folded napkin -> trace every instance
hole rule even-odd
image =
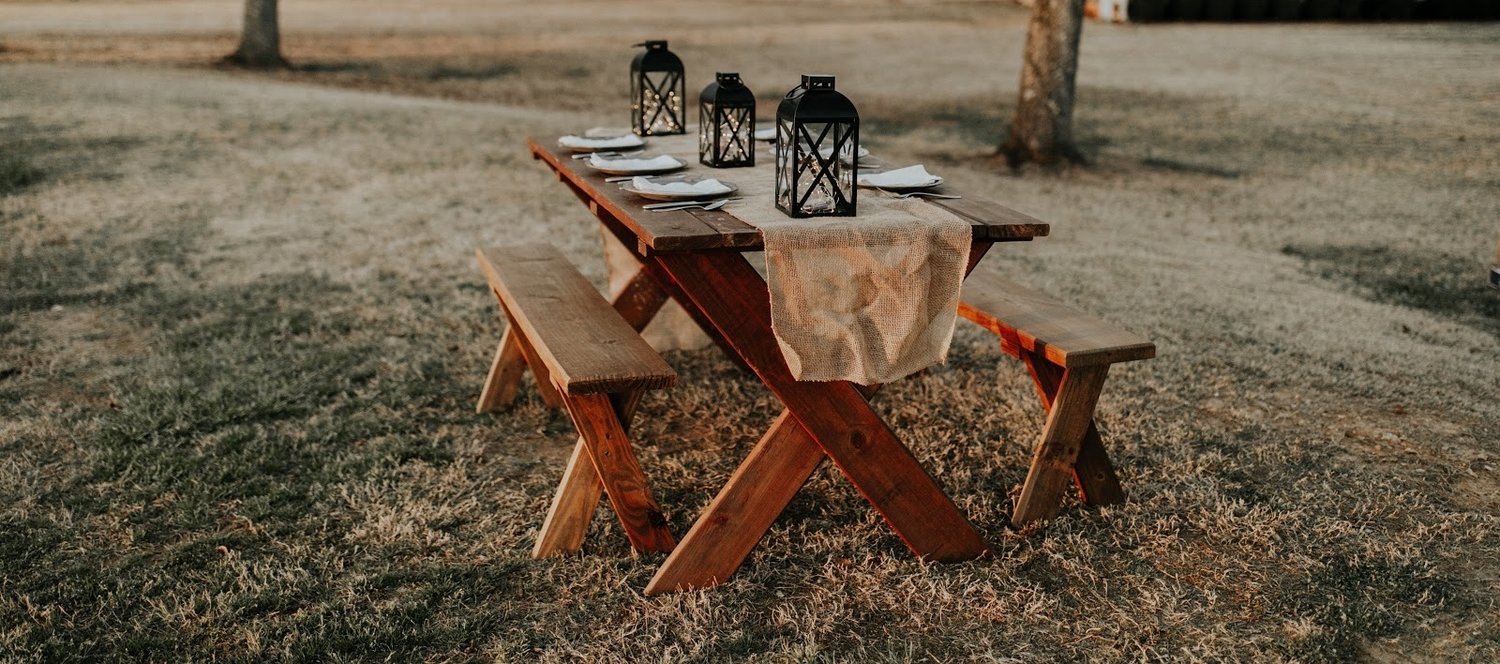
[[[718,180],[711,178],[692,183],[677,181],[662,183],[657,183],[646,177],[634,177],[631,182],[631,187],[638,191],[661,194],[682,195],[697,195],[708,196],[732,192],[731,188]]]
[[[597,154],[592,154],[589,158],[590,165],[594,167],[605,167],[614,170],[646,171],[651,170],[668,170],[682,166],[682,162],[669,155],[661,155],[647,159],[631,158],[611,158],[603,157]]]
[[[873,174],[859,173],[859,184],[874,187],[914,187],[935,184],[942,179],[928,172],[922,164],[911,166]]]
[[[577,149],[615,149],[637,147],[645,144],[639,136],[629,135],[601,138],[591,138],[572,135],[560,137],[559,143],[565,147]]]
[[[587,130],[583,133],[584,137],[592,139],[611,138],[629,135],[633,132],[628,128],[610,127],[594,127]]]

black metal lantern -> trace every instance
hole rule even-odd
[[[836,91],[834,77],[825,75],[803,75],[802,84],[790,91],[780,103],[777,114],[775,193],[777,207],[793,218],[821,216],[853,216],[856,212],[858,135],[859,120],[856,108],[848,98]]]
[[[716,73],[716,80],[705,87],[700,96],[699,136],[700,140],[700,162],[706,166],[721,168],[754,166],[754,131],[756,100],[753,94],[743,83],[738,73]]]
[[[685,83],[683,62],[667,48],[667,40],[652,40],[636,46],[644,46],[646,50],[636,55],[631,66],[632,130],[641,136],[685,133],[684,123]]]

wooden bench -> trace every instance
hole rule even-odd
[[[963,286],[960,315],[999,335],[1001,350],[1023,361],[1033,377],[1040,400],[1048,415],[1011,522],[1018,526],[1052,517],[1059,510],[1070,476],[1075,482],[1082,500],[1089,505],[1115,504],[1123,501],[1125,496],[1092,417],[1109,368],[1114,363],[1154,358],[1156,346],[1150,341],[993,273],[972,273]]]
[[[666,298],[642,276],[611,304],[551,245],[535,244],[477,250],[479,263],[508,323],[477,407],[480,413],[507,406],[514,400],[524,371],[529,367],[548,406],[565,408],[580,435],[531,555],[536,558],[579,550],[602,491],[608,498],[634,550],[646,552],[669,552],[676,544],[632,450],[628,435],[629,423],[644,390],[674,386],[677,375],[637,333]]]

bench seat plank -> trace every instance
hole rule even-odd
[[[1082,367],[1153,358],[1155,354],[1155,343],[1106,321],[1061,303],[1049,296],[993,273],[976,272],[969,277],[963,287],[959,311],[962,316],[1000,335],[1002,339],[1019,341],[1020,350],[1041,354],[1049,361],[1063,367]]]
[[[529,244],[477,250],[479,262],[493,289],[549,371],[552,383],[567,394],[617,393],[637,389],[657,389],[675,385],[676,374],[599,293],[554,247],[544,244]]]

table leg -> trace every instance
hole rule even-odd
[[[1082,502],[1091,505],[1108,505],[1124,503],[1125,495],[1114,468],[1103,445],[1096,423],[1092,418],[1081,442],[1079,454],[1073,469],[1074,478]],[[1038,394],[1045,410],[1050,411],[1064,375],[1063,369],[1027,351],[1021,355],[1034,380]]]
[[[667,253],[651,256],[709,318],[735,350],[790,411],[792,415],[914,552],[930,561],[951,562],[976,558],[990,551],[978,533],[873,410],[856,388],[848,382],[813,383],[797,381],[791,376],[772,332],[767,285],[740,254],[727,252],[715,254]]]
[[[612,234],[641,262],[643,270],[675,301],[679,304],[690,317],[736,366],[748,372],[749,368],[704,314],[683,291],[680,285],[658,265],[643,255],[633,234],[604,208],[596,206],[590,206],[592,211],[606,230]]]
[[[739,567],[824,458],[824,452],[788,412],[783,412],[746,458],[647,585],[645,594],[653,595],[687,589],[711,587],[727,580]]]
[[[1027,477],[1012,517],[1012,523],[1018,527],[1034,521],[1049,519],[1055,515],[1061,504],[1063,493],[1073,473],[1085,435],[1092,423],[1092,416],[1108,370],[1108,365],[1069,369],[1064,373],[1041,436],[1036,447]]]

